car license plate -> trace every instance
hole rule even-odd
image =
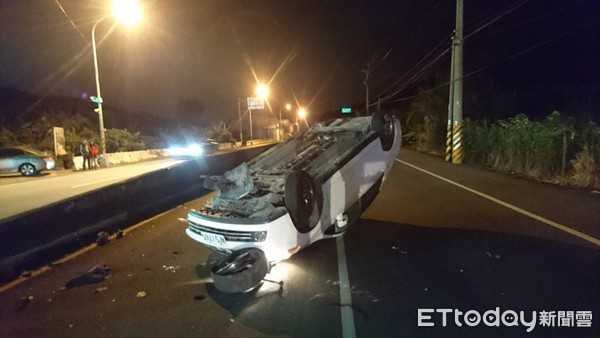
[[[225,245],[226,241],[223,235],[209,233],[205,232],[201,232],[201,236],[204,241],[205,244],[214,245]]]

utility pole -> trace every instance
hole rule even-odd
[[[250,134],[250,144],[253,144],[253,134],[252,117],[252,109],[249,108],[248,110],[249,112],[249,116]]]
[[[366,97],[365,108],[366,116],[370,115],[369,110],[369,87],[368,83],[371,70],[370,69],[371,65],[372,64],[368,63],[366,68],[362,70],[365,75],[364,83],[366,92]]]
[[[463,0],[457,0],[456,15],[456,21],[455,36],[453,42],[453,96],[453,114],[452,137],[452,164],[462,164],[462,125],[463,103],[462,101],[463,81]]]
[[[242,126],[242,120],[241,105],[240,98],[238,98],[237,101],[238,109],[239,121],[239,125],[240,143],[240,147],[243,143]]]
[[[455,58],[454,53],[454,32],[453,32],[451,44],[452,44],[451,49],[451,66],[450,70],[449,91],[448,111],[447,130],[446,138],[445,161],[449,163],[452,159],[452,141],[453,129],[452,125],[454,118],[453,112],[454,102],[454,62]]]

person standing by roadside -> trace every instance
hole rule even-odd
[[[97,168],[99,167],[98,160],[99,148],[97,143],[96,142],[92,142],[92,144],[90,148],[90,155],[92,168],[96,169]]]
[[[91,169],[90,164],[91,149],[87,140],[84,140],[80,145],[80,153],[83,159],[83,163],[82,166],[83,170],[90,169]]]

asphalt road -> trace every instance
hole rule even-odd
[[[3,287],[0,296],[0,337],[44,336],[48,337],[167,336],[239,337],[290,336],[298,337],[515,336],[600,337],[600,254],[599,245],[600,199],[598,195],[565,189],[468,166],[454,166],[430,156],[403,149],[372,207],[339,239],[320,241],[275,267],[267,278],[284,281],[283,287],[267,281],[254,292],[238,295],[222,294],[212,286],[209,274],[210,262],[216,256],[185,235],[185,215],[189,209],[202,205],[202,200],[192,201],[129,229],[124,237],[101,247],[91,247],[34,275]],[[502,323],[489,327],[481,321],[472,327],[466,323],[489,310],[495,310],[510,327]],[[543,327],[540,321],[541,311],[554,311],[554,327]],[[105,264],[110,268],[109,277],[82,275]],[[591,327],[556,327],[560,324],[585,325],[587,312],[592,311]],[[513,319],[511,309],[528,321],[537,318],[535,327]],[[444,326],[441,311],[449,311]],[[470,313],[468,318],[462,317],[456,310]],[[422,323],[434,326],[419,326],[419,308]]]
[[[113,184],[154,171],[170,167],[179,164],[182,160],[169,158],[126,165],[92,170],[74,172],[70,170],[61,172],[44,172],[40,175],[32,177],[23,177],[19,175],[4,175],[0,177],[0,219],[4,219],[62,200]]]

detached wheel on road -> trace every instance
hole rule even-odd
[[[371,129],[377,132],[381,141],[382,150],[387,151],[391,149],[393,145],[395,139],[395,135],[396,131],[393,116],[388,111],[382,110],[378,110],[373,114],[371,122]]]
[[[262,250],[255,248],[249,248],[236,251],[227,256],[217,264],[212,267],[211,272],[215,287],[219,290],[226,293],[240,293],[251,289],[260,283],[268,272],[268,263],[265,255]]]
[[[317,184],[306,171],[291,171],[286,178],[284,194],[285,203],[288,211],[297,230],[301,233],[306,233],[313,229],[318,224],[323,206],[323,196],[320,184]]]
[[[29,163],[23,163],[19,168],[19,172],[24,176],[31,176],[35,175],[37,171],[34,165],[33,165]]]

